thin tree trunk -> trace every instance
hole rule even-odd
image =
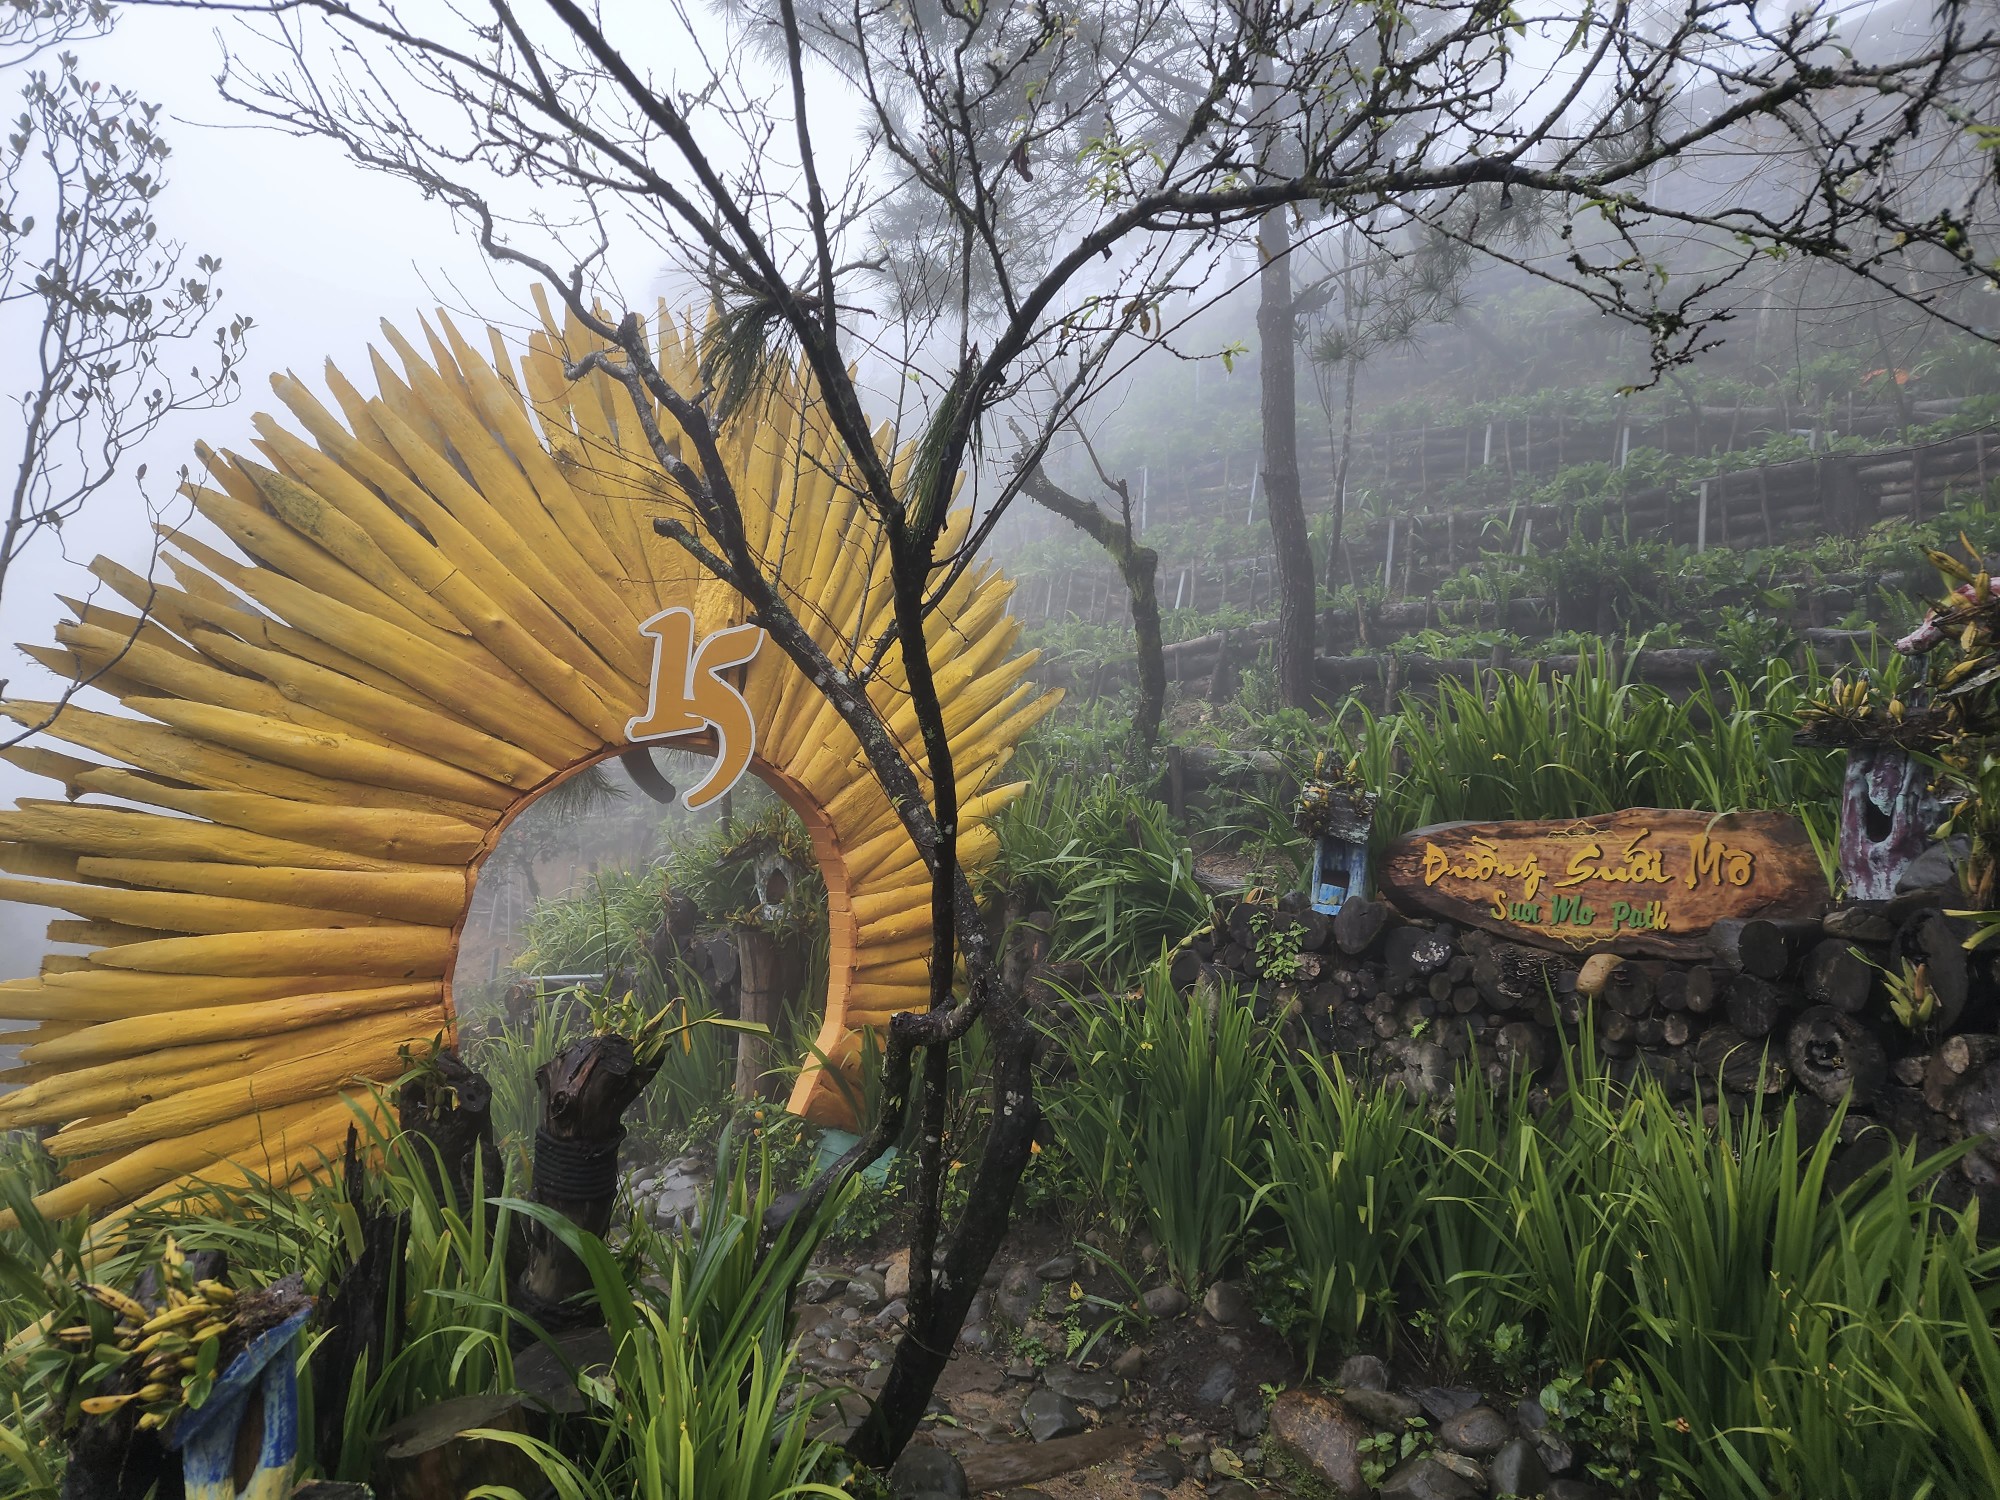
[[[1276,558],[1279,605],[1277,668],[1280,697],[1287,706],[1310,707],[1314,700],[1314,656],[1316,613],[1316,577],[1303,502],[1297,453],[1296,334],[1290,258],[1291,236],[1287,207],[1267,211],[1260,224],[1259,246],[1261,257],[1259,316],[1263,485]]]
[[[993,1045],[992,1120],[962,1218],[925,1296],[912,1286],[909,1317],[881,1393],[846,1447],[860,1461],[885,1470],[913,1436],[953,1350],[971,1303],[1008,1229],[1013,1200],[1042,1115],[1034,1098],[1033,1070],[1037,1036],[1027,997],[1027,973],[1046,954],[1048,933],[1012,922],[1013,939],[983,1018]],[[926,1081],[942,1099],[945,1050],[933,1048]]]
[[[1132,739],[1138,752],[1148,756],[1156,745],[1164,708],[1166,675],[1161,617],[1157,586],[1158,555],[1154,549],[1137,544],[1129,524],[1129,501],[1123,480],[1114,483],[1126,505],[1123,522],[1100,507],[1059,487],[1038,465],[1023,478],[1022,490],[1028,497],[1084,531],[1108,552],[1117,566],[1128,593],[1135,636],[1135,654],[1139,683],[1139,700],[1134,713]]]

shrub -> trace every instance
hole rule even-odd
[[[1046,1107],[1057,1138],[1095,1207],[1125,1233],[1142,1220],[1151,1231],[1174,1280],[1193,1294],[1226,1269],[1242,1238],[1259,1194],[1251,1185],[1274,1044],[1273,1034],[1256,1020],[1250,1001],[1225,987],[1211,997],[1176,994],[1163,959],[1147,970],[1136,995],[1108,997],[1055,1034],[1069,1078],[1051,1089]]]
[[[1057,772],[1039,775],[997,818],[998,852],[986,878],[994,885],[1018,890],[1031,905],[1054,914],[1056,956],[1082,963],[1111,987],[1123,984],[1208,914],[1208,902],[1194,879],[1193,855],[1172,828],[1164,805],[1108,776],[1084,779]]]

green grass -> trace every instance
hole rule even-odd
[[[1032,769],[1029,787],[994,820],[1000,848],[984,877],[991,886],[1021,892],[1031,909],[1046,909],[1055,917],[1055,949],[1059,957],[1084,964],[1108,985],[1120,986],[1207,915],[1208,902],[1195,882],[1193,854],[1172,825],[1163,804],[1111,776],[1079,777],[1060,774],[1045,765]]]
[[[714,1187],[696,1228],[665,1235],[637,1216],[613,1230],[617,1248],[507,1193],[513,1185],[474,1180],[471,1202],[456,1202],[421,1169],[421,1144],[400,1135],[374,1141],[381,1164],[367,1173],[364,1201],[349,1202],[338,1172],[300,1196],[247,1176],[199,1204],[164,1205],[131,1218],[129,1239],[107,1259],[85,1268],[82,1219],[51,1223],[33,1210],[31,1164],[0,1176],[0,1198],[21,1216],[20,1226],[0,1236],[0,1320],[11,1337],[50,1312],[81,1320],[75,1283],[86,1276],[124,1286],[169,1232],[188,1250],[224,1249],[232,1284],[253,1287],[297,1271],[311,1294],[330,1293],[359,1249],[364,1215],[378,1210],[403,1217],[408,1225],[389,1300],[398,1311],[379,1362],[363,1358],[341,1374],[346,1396],[342,1429],[330,1451],[312,1451],[313,1411],[333,1394],[314,1389],[311,1365],[301,1364],[301,1477],[370,1480],[387,1426],[450,1396],[509,1390],[514,1346],[546,1336],[509,1303],[506,1248],[517,1217],[540,1218],[581,1257],[592,1278],[590,1296],[617,1349],[610,1383],[585,1383],[586,1410],[571,1422],[561,1450],[506,1434],[497,1440],[522,1444],[567,1500],[774,1500],[805,1494],[844,1498],[837,1457],[809,1437],[822,1398],[802,1394],[789,1352],[789,1293],[839,1204],[760,1254],[757,1229],[779,1185],[769,1158],[724,1134]],[[32,1344],[0,1367],[0,1496],[53,1500],[61,1471],[61,1429],[76,1418],[73,1357]]]
[[[2000,1247],[1981,1247],[1976,1209],[1952,1211],[1932,1198],[1933,1186],[1964,1148],[1924,1161],[1902,1147],[1845,1187],[1829,1181],[1842,1121],[1808,1133],[1789,1104],[1705,1117],[1700,1102],[1677,1105],[1652,1081],[1625,1088],[1583,1061],[1549,1101],[1465,1076],[1443,1106],[1375,1088],[1308,1056],[1270,1071],[1267,1033],[1226,996],[1208,1010],[1177,999],[1156,973],[1136,999],[1083,1015],[1066,1030],[1048,1105],[1069,1190],[1126,1231],[1149,1227],[1174,1278],[1192,1289],[1246,1259],[1261,1293],[1261,1309],[1319,1370],[1350,1352],[1403,1350],[1441,1377],[1545,1394],[1559,1425],[1598,1449],[1604,1482],[1704,1500],[1856,1500],[1888,1494],[1959,1500],[1992,1495],[2000,1478]],[[1232,1107],[1254,1077],[1253,1109]]]
[[[1793,812],[1804,823],[1828,871],[1833,863],[1844,758],[1841,753],[1800,748],[1790,743],[1802,708],[1820,686],[1819,677],[1774,660],[1755,678],[1726,674],[1680,700],[1631,678],[1601,652],[1579,658],[1574,670],[1545,674],[1538,668],[1475,687],[1447,678],[1429,695],[1403,694],[1395,712],[1380,715],[1351,699],[1336,718],[1330,736],[1383,794],[1374,829],[1381,843],[1417,827],[1448,821],[1564,818],[1634,805],[1722,812],[1762,809]]]
[[[1152,1235],[1174,1280],[1195,1296],[1232,1263],[1257,1201],[1253,1172],[1260,1150],[1261,1106],[1273,1063],[1274,1037],[1254,1019],[1250,1000],[1226,988],[1211,997],[1176,995],[1163,963],[1153,964],[1134,993],[1107,996],[1097,1003],[1078,1002],[1074,1020],[1053,1030],[1066,1078],[1050,1090],[1045,1105],[1064,1159],[1081,1179],[1082,1192],[1101,1206],[1122,1234],[1143,1225]]]

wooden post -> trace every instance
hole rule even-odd
[[[739,961],[739,1019],[768,1027],[772,1037],[738,1033],[734,1091],[739,1100],[776,1097],[772,1077],[776,1062],[775,1034],[779,1030],[781,1003],[779,985],[780,953],[772,935],[759,925],[746,924],[735,929]]]

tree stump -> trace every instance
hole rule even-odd
[[[532,1200],[554,1209],[585,1230],[601,1236],[608,1229],[618,1190],[618,1155],[625,1133],[621,1116],[651,1080],[659,1065],[640,1067],[635,1060],[630,1039],[614,1032],[590,1036],[571,1045],[537,1071],[543,1111],[536,1138]],[[516,1288],[523,1303],[548,1318],[571,1297],[590,1288],[590,1277],[577,1257],[542,1225],[530,1225],[526,1232],[527,1258]],[[571,1309],[569,1318],[595,1318],[590,1311]]]
[[[1887,1077],[1887,1057],[1881,1042],[1855,1018],[1829,1006],[1816,1006],[1803,1013],[1792,1025],[1787,1035],[1786,1055],[1793,1077],[1802,1087],[1827,1104],[1836,1104],[1844,1098],[1861,1107],[1875,1099]]]
[[[416,1153],[434,1193],[455,1203],[463,1211],[473,1200],[474,1162],[481,1162],[486,1193],[498,1196],[504,1169],[493,1137],[490,1084],[448,1047],[437,1054],[430,1069],[421,1072],[404,1084],[398,1096],[398,1119],[403,1130],[415,1138]]]
[[[432,1405],[395,1424],[384,1433],[378,1480],[380,1500],[458,1500],[480,1487],[510,1487],[525,1495],[537,1495],[545,1486],[539,1470],[530,1456],[508,1443],[465,1435],[476,1428],[529,1434],[528,1413],[518,1395],[492,1395],[459,1398]]]

